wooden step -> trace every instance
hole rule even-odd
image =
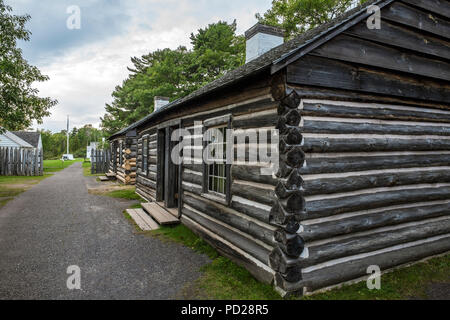
[[[176,218],[171,214],[156,203],[142,203],[141,205],[148,214],[156,220],[159,224],[164,225],[178,224],[180,220]]]
[[[100,176],[99,179],[101,182],[107,182],[111,180],[107,177],[105,176]]]
[[[150,231],[155,230],[159,228],[158,224],[154,221],[141,209],[126,209],[127,212],[132,218],[140,228],[141,230],[146,231]]]
[[[152,219],[143,209],[135,209],[136,213],[139,214],[139,215],[149,227],[151,227],[152,230],[156,230],[160,228],[160,227],[157,222]]]
[[[111,173],[106,173],[106,177],[111,178],[115,178],[116,176],[116,174],[114,173],[109,172]]]

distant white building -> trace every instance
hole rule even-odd
[[[91,142],[89,146],[87,146],[86,158],[90,159],[91,162],[92,160],[92,150],[96,150],[98,148],[98,144],[100,143],[97,142]]]
[[[27,149],[36,149],[41,150],[43,149],[42,142],[41,134],[38,132],[14,131],[16,132],[5,131],[4,133],[0,134],[0,147],[24,148]]]

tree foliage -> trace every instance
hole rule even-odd
[[[272,0],[272,6],[267,12],[262,15],[258,14],[256,16],[259,22],[266,24],[283,28],[286,33],[286,38],[290,38],[303,33],[308,30],[316,27],[328,22],[347,11],[352,7],[364,2],[368,0]]]
[[[86,147],[92,142],[102,142],[102,138],[106,138],[107,134],[103,131],[90,126],[86,126],[79,129],[73,128],[69,135],[70,152],[77,158],[82,158],[86,157]],[[43,145],[45,159],[59,159],[62,155],[66,153],[67,147],[67,139],[66,130],[57,133],[53,133],[50,131],[44,130],[40,131]]]
[[[50,115],[49,109],[58,102],[49,98],[44,98],[38,97],[38,90],[32,87],[33,82],[42,82],[48,80],[47,76],[41,74],[39,69],[31,65],[23,58],[21,49],[17,47],[17,40],[29,41],[31,33],[25,28],[25,24],[31,19],[29,15],[18,16],[12,14],[12,8],[4,4],[3,0],[0,0],[0,128],[12,130],[20,130],[29,127],[35,119],[41,124],[43,117]]]
[[[228,71],[236,68],[245,62],[245,41],[244,37],[236,35],[236,22],[230,23],[219,21],[218,23],[212,24],[190,36],[193,49],[189,50],[185,47],[181,46],[175,50],[165,49],[152,52],[139,58],[135,57],[131,59],[133,66],[129,69],[130,75],[121,85],[116,87],[112,95],[113,99],[112,103],[106,105],[106,113],[102,119],[102,126],[108,133],[112,134],[146,116],[154,110],[154,96],[166,96],[173,100],[186,96],[206,84],[222,76]]]

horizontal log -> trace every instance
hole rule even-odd
[[[431,167],[444,166],[450,164],[450,154],[439,154],[431,153],[417,154],[411,153],[403,154],[387,153],[379,156],[368,154],[365,156],[350,155],[347,157],[342,157],[342,154],[338,156],[325,157],[309,158],[306,159],[307,166],[301,169],[300,172],[303,175],[309,174],[332,173],[373,170],[390,169]]]
[[[382,134],[405,135],[437,135],[450,136],[450,125],[441,126],[434,124],[413,122],[409,124],[408,122],[392,122],[388,121],[382,122],[379,120],[350,120],[343,118],[331,118],[323,119],[316,117],[313,118],[305,117],[302,129],[302,133],[321,133],[342,134],[346,133],[351,134]]]
[[[253,219],[245,217],[245,216],[225,206],[207,199],[186,192],[183,197],[183,203],[218,220],[252,236],[270,245],[274,245],[274,237],[275,227],[264,226],[264,224],[258,223]]]
[[[304,152],[354,152],[409,151],[429,151],[450,150],[450,139],[443,139],[435,138],[431,139],[426,136],[423,138],[419,138],[419,136],[413,136],[409,139],[401,138],[398,136],[377,136],[364,138],[355,136],[346,135],[334,135],[331,137],[327,137],[326,134],[322,135],[316,134],[304,134],[305,142],[302,148]]]
[[[155,197],[155,194],[150,193],[140,188],[137,188],[136,191],[136,193],[142,197],[149,202],[150,202],[154,201]]]
[[[397,207],[390,207],[372,210],[353,216],[325,222],[303,225],[303,230],[300,234],[307,242],[325,239],[348,234],[355,233],[388,226],[392,226],[417,221],[445,216],[450,212],[450,200],[449,202],[436,204],[432,203],[415,203]]]
[[[234,180],[232,184],[232,195],[235,195],[244,198],[267,205],[272,206],[276,198],[273,186],[269,185],[250,183],[243,181],[238,181]]]
[[[233,165],[231,170],[233,179],[265,184],[276,186],[279,180],[272,175],[263,175],[261,170],[264,169],[263,167],[247,165]]]
[[[337,177],[331,177],[327,174],[319,177],[315,175],[307,178],[304,183],[305,195],[329,194],[339,192],[347,192],[364,189],[420,184],[446,183],[450,183],[450,166],[441,168],[436,168],[432,171],[428,169],[426,170],[420,170],[416,168],[404,170],[394,169],[386,173],[374,171],[371,171],[366,174],[360,174],[356,173]]]
[[[358,119],[392,120],[401,121],[432,122],[441,122],[450,123],[450,112],[446,110],[442,110],[427,108],[394,106],[390,105],[378,105],[367,103],[356,103],[334,102],[323,100],[308,100],[304,102],[302,114],[306,117],[310,116],[331,117]]]
[[[331,242],[321,245],[309,247],[309,258],[305,261],[304,266],[312,266],[327,261],[340,258],[374,251],[401,244],[420,240],[436,236],[450,233],[450,219],[434,222],[430,222],[426,224],[420,224],[416,226],[411,226],[391,231],[373,233],[365,236],[359,236],[352,238]]]
[[[196,222],[184,215],[181,219],[182,223],[188,227],[212,246],[218,250],[221,254],[230,259],[239,265],[247,269],[255,278],[264,283],[271,284],[273,281],[273,272],[267,267],[263,268],[257,260],[248,254],[246,254],[238,247],[223,242],[219,237]]]
[[[221,224],[219,224],[186,208],[182,208],[182,214],[195,221],[225,240],[233,244],[251,255],[259,260],[265,264],[268,264],[270,251],[265,247],[261,246],[256,242],[238,233],[237,233]]]
[[[274,110],[255,115],[251,114],[243,118],[233,119],[232,125],[234,129],[262,128],[267,127],[275,127],[277,123],[278,119],[278,114],[276,108]]]
[[[362,194],[346,196],[344,192],[340,198],[332,198],[321,200],[311,200],[307,198],[306,209],[308,219],[312,219],[366,209],[378,208],[393,205],[407,204],[413,202],[445,200],[450,199],[450,187],[444,186],[439,187],[417,186],[410,186],[415,189],[399,187],[401,188],[391,188],[391,190],[376,192],[377,189],[373,189],[374,193]]]
[[[191,172],[184,170],[182,174],[182,180],[187,182],[199,185],[202,185],[203,183],[203,174],[199,175],[192,172]]]
[[[257,219],[262,222],[269,223],[270,219],[270,215],[271,207],[263,204],[235,196],[233,196],[231,200],[231,208],[246,215]]]
[[[138,185],[142,185],[156,190],[156,183],[153,181],[149,179],[147,179],[141,176],[138,176],[137,179],[137,183]]]
[[[189,183],[183,181],[182,186],[183,191],[186,191],[192,193],[196,195],[202,195],[203,191],[203,187],[200,185]]]
[[[425,241],[419,241],[408,244],[408,246],[398,246],[393,250],[385,251],[381,250],[369,255],[344,261],[340,263],[332,264],[311,270],[307,269],[303,272],[303,280],[297,285],[307,287],[307,291],[309,292],[359,278],[364,276],[367,277],[367,267],[373,265],[379,266],[381,270],[386,271],[392,268],[423,259],[432,256],[444,253],[450,251],[450,237],[439,236]]]

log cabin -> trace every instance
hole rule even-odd
[[[249,270],[257,279],[272,284],[282,294],[308,294],[344,283],[367,279],[368,267],[376,265],[384,272],[434,256],[449,253],[450,246],[450,2],[446,0],[385,0],[369,2],[328,23],[284,43],[282,30],[257,24],[247,32],[247,63],[186,97],[167,104],[113,137],[113,141],[128,133],[136,139],[137,194],[169,211],[221,252]],[[207,147],[205,137],[210,128],[233,131],[232,140],[216,138],[215,143],[226,147],[225,158],[232,157],[239,149],[244,150],[245,160],[231,163],[220,161],[205,162],[202,153]],[[250,132],[256,132],[260,140],[262,129],[278,131],[278,137],[271,136],[277,144],[278,170],[261,174],[274,166],[259,158],[264,139],[248,144]],[[178,142],[172,135],[178,129],[184,129],[182,140],[192,141],[182,148],[183,163],[177,164],[169,160]]]
[[[137,141],[136,130],[130,130],[127,128],[109,138],[110,144],[111,159],[109,165],[109,171],[107,174],[109,178],[116,178],[121,183],[127,185],[135,185],[137,173],[136,171]]]

